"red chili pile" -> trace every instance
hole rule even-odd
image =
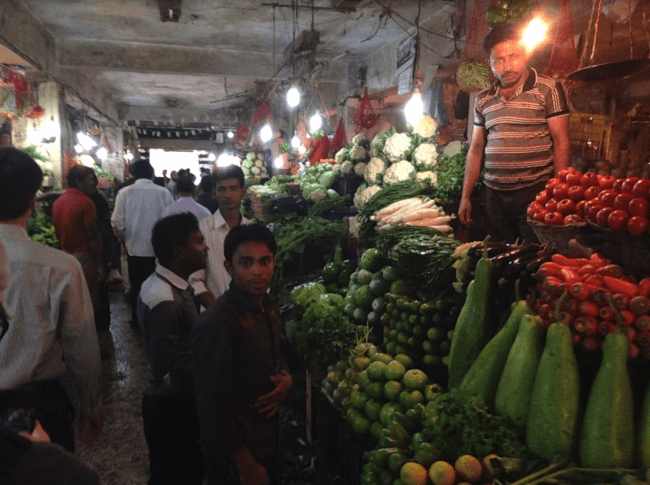
[[[628,339],[629,358],[633,359],[640,356],[650,361],[650,277],[639,281],[632,275],[624,275],[621,267],[595,252],[590,258],[569,258],[555,253],[550,261],[542,264],[536,274],[537,284],[533,296],[529,297],[531,307],[542,319],[542,325],[547,327],[554,322],[559,322],[569,325],[573,333],[574,343],[590,351],[601,350],[604,336],[619,329]]]
[[[610,175],[599,175],[590,172],[582,174],[571,167],[559,172],[558,177],[550,179],[545,188],[528,207],[527,214],[530,219],[542,223],[554,225],[568,225],[588,220],[605,228],[627,232],[637,235],[648,234],[649,222],[650,180],[633,177],[618,179]]]

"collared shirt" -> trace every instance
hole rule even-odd
[[[231,279],[224,266],[225,259],[224,252],[224,242],[230,228],[218,209],[215,214],[208,218],[203,219],[199,224],[200,229],[204,237],[205,242],[209,249],[206,269],[197,271],[190,276],[189,282],[197,295],[209,291],[217,298],[220,296],[228,289]],[[241,224],[244,225],[252,222],[241,215]]]
[[[252,302],[248,296],[231,283],[229,290],[213,303],[194,325],[191,338],[197,409],[201,426],[201,441],[205,452],[210,455],[228,456],[245,444],[256,460],[268,457],[277,449],[279,431],[277,414],[269,419],[254,407],[257,398],[275,389],[270,377],[288,368],[281,354],[281,346],[284,339],[281,328],[279,311],[275,298],[265,294],[261,308]]]
[[[86,233],[86,224],[91,223],[97,220],[97,215],[95,205],[88,195],[76,188],[67,188],[64,194],[57,199],[52,206],[52,218],[62,250],[70,254],[83,253],[89,253],[90,249]]]
[[[187,282],[170,270],[158,264],[154,273],[143,283],[138,302],[138,314],[145,352],[149,361],[150,375],[145,392],[146,395],[169,395],[193,390],[192,360],[189,339],[191,329],[199,315],[193,299],[192,291]]]
[[[212,216],[212,213],[204,206],[196,202],[190,197],[180,197],[170,205],[163,208],[161,217],[166,217],[173,214],[177,214],[187,212],[194,214],[199,222],[204,218]]]
[[[551,177],[554,171],[553,160],[553,142],[548,126],[547,119],[570,114],[566,97],[563,87],[550,78],[540,75],[532,68],[527,79],[511,98],[507,99],[502,94],[499,80],[490,88],[479,93],[476,98],[474,109],[474,125],[484,127],[487,132],[487,142],[485,148],[485,165],[486,171],[484,182],[488,187],[497,190],[516,190],[532,186]]]
[[[173,200],[168,190],[153,184],[152,180],[138,179],[135,183],[120,190],[116,197],[114,210],[111,219],[111,224],[118,238],[125,241],[127,251],[130,256],[151,257],[155,256],[151,242],[153,226],[159,220],[164,207],[171,204]]]
[[[7,333],[0,343],[0,390],[15,390],[34,382],[59,378],[65,374],[67,368],[74,376],[83,415],[92,418],[100,412],[101,361],[91,301],[80,264],[73,256],[30,240],[24,228],[0,223],[0,237],[5,248],[10,265],[11,275],[6,295],[6,301],[13,314]]]

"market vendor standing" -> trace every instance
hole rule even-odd
[[[280,425],[277,413],[292,387],[293,382],[281,353],[282,334],[279,310],[275,299],[266,293],[272,282],[275,263],[276,242],[270,230],[259,224],[233,226],[224,241],[225,267],[232,279],[228,290],[215,301],[195,324],[191,335],[196,401],[201,430],[201,445],[206,456],[208,484],[268,485],[278,483],[280,468]]]
[[[497,24],[485,38],[484,47],[489,56],[490,66],[497,79],[493,86],[477,95],[474,107],[474,128],[467,158],[463,189],[458,215],[462,223],[471,224],[471,194],[480,174],[484,156],[486,172],[483,182],[485,186],[483,201],[488,230],[493,240],[513,242],[519,237],[531,241],[536,241],[535,234],[526,222],[526,207],[544,187],[547,180],[569,165],[570,152],[569,127],[569,109],[563,87],[550,78],[540,75],[528,65],[530,54],[523,42],[521,26],[514,24]]]

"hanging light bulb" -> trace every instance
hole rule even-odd
[[[212,162],[216,161],[216,155],[214,153],[210,152],[208,155],[208,159],[211,163]]]
[[[77,144],[76,144],[74,148],[76,153],[79,154],[83,152],[84,152],[84,150],[83,146],[79,143]]]
[[[315,132],[321,129],[323,122],[321,115],[319,113],[315,113],[310,119],[309,122],[310,132]]]
[[[279,156],[275,158],[274,163],[274,167],[277,169],[281,169],[284,165],[284,161],[282,157],[283,156]]]
[[[300,145],[300,139],[297,134],[294,134],[294,135],[291,140],[291,147],[295,150],[296,148],[297,150]]]
[[[270,125],[268,123],[264,125],[260,131],[260,140],[264,143],[266,143],[270,141],[273,135],[273,131]]]
[[[132,161],[134,157],[134,156],[129,150],[125,156],[125,157],[128,161]]]
[[[295,87],[291,87],[288,91],[286,97],[287,103],[290,108],[295,108],[300,103],[301,97],[300,91]]]
[[[529,53],[545,40],[548,28],[548,24],[538,17],[534,17],[529,23],[522,32],[522,42]]]
[[[77,135],[77,139],[79,143],[83,147],[85,151],[89,151],[97,145],[95,141],[88,135],[84,133],[78,131]]]
[[[227,136],[230,140],[231,139],[234,137],[234,133],[231,131],[230,130],[227,134]]]
[[[101,161],[105,161],[106,160],[108,156],[108,152],[106,148],[105,147],[101,147],[97,150],[96,155]]]
[[[422,75],[421,70],[417,69],[414,76],[413,83],[414,84],[413,93],[406,105],[404,109],[405,117],[409,125],[414,126],[423,117],[424,111],[424,105],[420,88],[422,84]]]

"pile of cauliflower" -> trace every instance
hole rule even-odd
[[[360,145],[367,149],[369,159],[365,162],[355,161],[349,156],[355,146],[360,146],[359,140],[364,140],[363,135],[357,135],[350,146],[341,150],[337,155],[337,163],[340,163],[340,171],[344,173],[350,173],[350,165],[344,165],[351,162],[354,172],[360,175],[362,165],[364,181],[354,196],[354,205],[360,208],[376,193],[384,186],[390,184],[407,180],[426,179],[435,184],[437,180],[436,172],[438,157],[438,148],[434,141],[437,131],[437,123],[433,118],[427,115],[420,120],[413,130],[413,134],[403,133],[396,133],[394,128],[378,133],[367,146]]]
[[[327,197],[339,197],[339,194],[331,188],[332,185],[337,176],[330,164],[326,163],[322,163],[307,167],[300,177],[300,183],[301,193],[304,199],[310,200],[317,202]]]
[[[253,178],[268,177],[268,173],[266,168],[264,164],[264,156],[260,153],[248,152],[245,159],[242,161],[241,166],[242,169],[246,178]]]

